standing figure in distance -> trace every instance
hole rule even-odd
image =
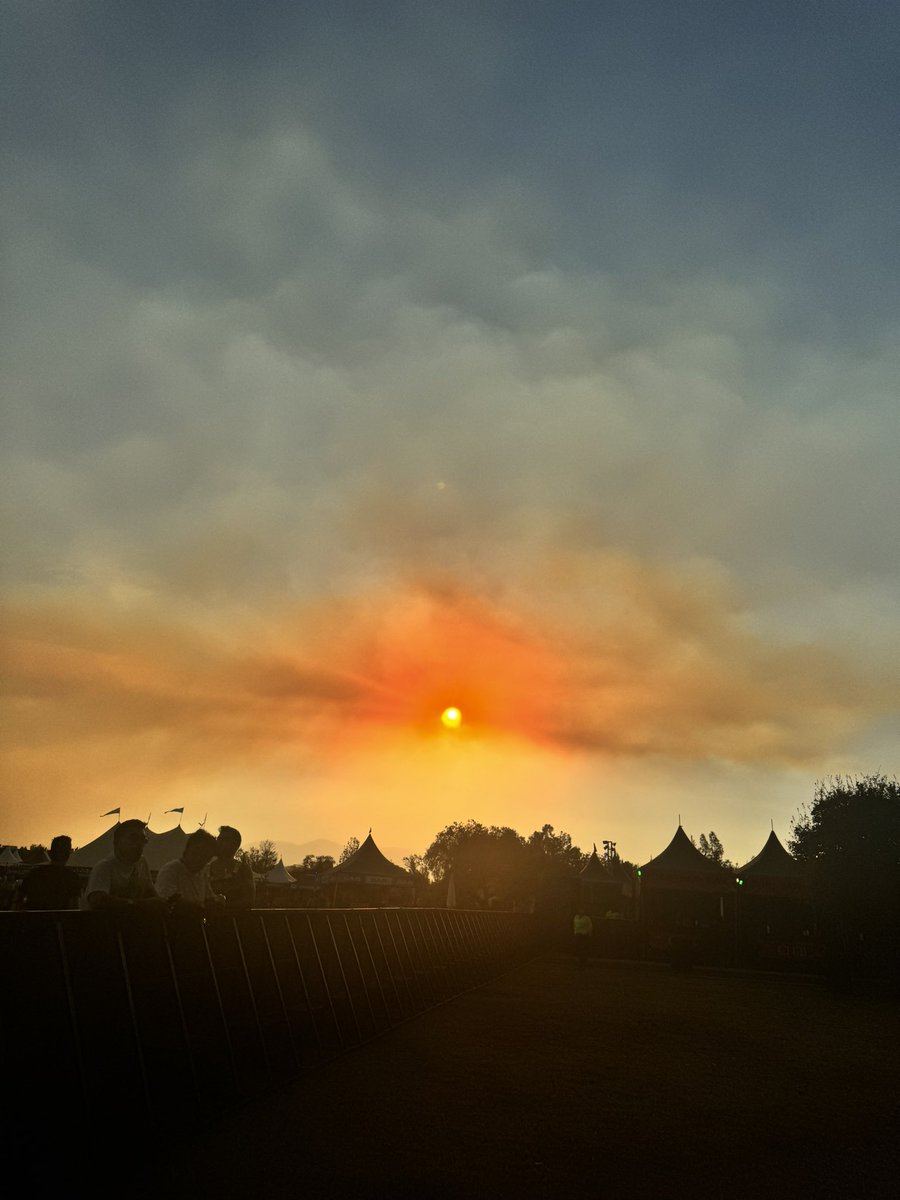
[[[578,968],[583,970],[587,963],[588,956],[593,929],[592,920],[583,910],[583,905],[577,911],[573,920],[573,939]]]
[[[255,884],[252,869],[249,862],[235,857],[241,845],[241,834],[237,829],[227,826],[221,826],[216,841],[216,855],[210,865],[210,880],[213,890],[224,897],[226,911],[231,912],[252,909],[255,899]]]

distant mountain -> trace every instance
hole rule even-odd
[[[286,866],[300,864],[307,855],[321,856],[329,855],[337,862],[345,844],[321,838],[305,843],[300,844],[279,840],[275,842],[278,854],[282,857]],[[383,846],[379,843],[379,848],[386,857],[400,867],[403,859],[414,852],[407,848]]]

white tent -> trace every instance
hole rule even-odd
[[[144,857],[151,871],[157,871],[168,862],[181,857],[188,835],[179,824],[173,828],[161,833],[155,833],[147,827],[148,842],[144,852]],[[73,851],[68,863],[69,867],[93,868],[96,864],[114,853],[114,833],[117,823],[111,826],[91,842]]]
[[[0,853],[0,866],[5,866],[22,865],[22,860],[16,848],[11,846],[5,846]]]
[[[287,885],[296,883],[294,878],[286,869],[283,862],[283,858],[280,858],[278,864],[265,875],[265,882],[269,884],[280,885]]]
[[[188,836],[178,823],[174,828],[159,834],[147,829],[149,840],[145,848],[143,856],[152,872],[158,871],[170,861],[180,858],[185,846]]]
[[[99,836],[85,845],[74,850],[68,862],[68,866],[73,867],[91,868],[97,863],[113,854],[113,834],[117,824],[113,824]]]

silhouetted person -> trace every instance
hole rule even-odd
[[[158,873],[156,881],[156,891],[163,899],[198,908],[221,908],[224,903],[222,898],[213,891],[210,884],[208,867],[216,853],[217,843],[215,837],[205,829],[198,829],[188,837],[181,857],[164,865]]]
[[[61,910],[77,908],[81,894],[81,883],[76,873],[66,866],[72,851],[71,837],[60,835],[52,839],[49,851],[50,862],[34,867],[22,881],[15,899],[15,908],[29,910]]]
[[[118,909],[134,906],[145,908],[164,908],[153,887],[149,869],[142,853],[148,840],[144,822],[138,819],[131,819],[116,825],[113,834],[114,854],[96,864],[92,870],[85,892],[84,905],[91,910]]]
[[[586,966],[589,952],[593,929],[592,919],[579,907],[573,919],[573,939],[578,968],[582,969]]]
[[[216,854],[209,866],[209,876],[212,889],[224,898],[226,911],[240,911],[252,908],[255,900],[255,884],[252,869],[248,861],[235,858],[241,844],[241,834],[237,829],[227,826],[221,826],[216,841]]]

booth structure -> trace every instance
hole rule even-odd
[[[609,916],[620,918],[631,916],[633,893],[633,878],[618,857],[600,859],[595,844],[592,852],[578,876],[578,901],[588,915],[599,918]]]

